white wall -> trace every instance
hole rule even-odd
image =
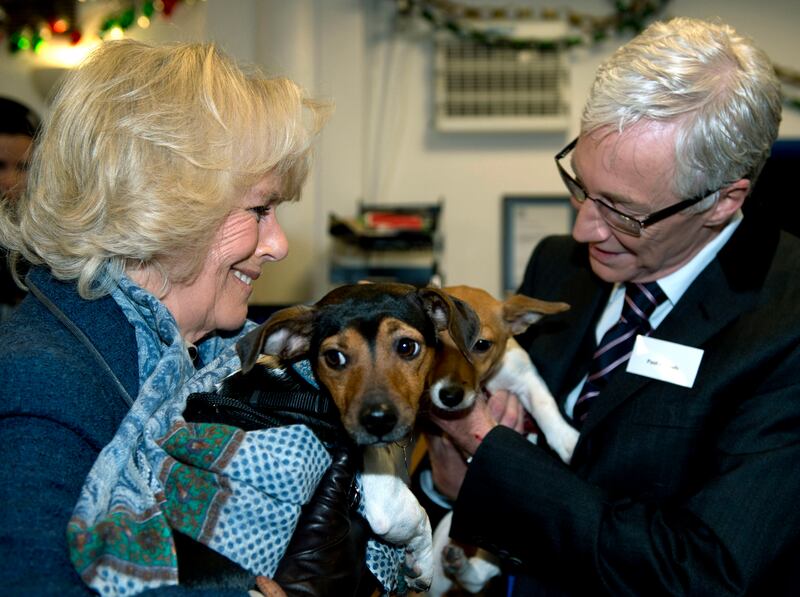
[[[389,203],[445,202],[442,226],[445,240],[443,267],[448,283],[477,284],[499,295],[501,282],[501,200],[505,194],[563,195],[564,191],[551,157],[576,133],[581,106],[598,63],[625,39],[615,38],[590,48],[576,48],[571,54],[573,111],[569,130],[563,134],[440,134],[432,129],[432,39],[424,23],[400,31],[394,25],[394,0],[209,0],[191,5],[179,5],[171,19],[144,32],[131,30],[133,36],[151,39],[213,39],[242,60],[255,61],[272,73],[290,75],[317,96],[335,99],[336,110],[320,141],[315,167],[300,203],[281,207],[280,217],[290,239],[290,256],[283,262],[266,267],[254,299],[262,303],[282,304],[317,299],[326,288],[327,220],[330,211],[342,216],[353,215],[358,200]],[[797,70],[800,45],[795,31],[800,19],[800,4],[794,0],[772,0],[768,3],[755,3],[750,0],[672,0],[663,16],[719,17],[755,39],[779,65]],[[30,83],[31,56],[0,54],[0,94],[14,96],[44,110],[44,105]],[[512,3],[495,0],[496,5],[526,5],[538,12],[546,6],[599,15],[607,14],[612,4],[604,0],[532,1]],[[800,111],[786,107],[780,136],[800,138]]]
[[[553,163],[553,156],[576,132],[581,107],[598,63],[623,40],[615,39],[593,48],[574,50],[572,61],[573,122],[566,134],[446,134],[432,130],[432,47],[430,35],[418,33],[389,35],[390,24],[383,11],[393,3],[379,0],[364,2],[363,25],[355,18],[326,23],[320,42],[327,48],[337,44],[338,50],[329,62],[321,61],[322,76],[317,89],[334,96],[341,109],[326,136],[321,155],[321,185],[325,192],[323,206],[343,214],[352,213],[355,200],[361,197],[377,202],[415,202],[445,199],[444,234],[445,238],[444,269],[448,282],[479,285],[499,294],[501,281],[501,198],[508,194],[564,194],[564,190]],[[800,47],[795,27],[800,20],[800,2],[771,2],[768,10],[747,0],[709,1],[700,2],[675,0],[669,5],[670,13],[702,17],[720,16],[756,39],[780,65],[795,65]],[[589,13],[605,14],[610,3],[593,0],[575,0],[561,4]],[[787,108],[782,136],[800,136],[800,114]],[[339,4],[352,11],[353,0],[342,0],[328,4]],[[354,71],[363,68],[361,87],[355,83]]]

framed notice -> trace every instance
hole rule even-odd
[[[575,213],[567,196],[504,196],[503,200],[502,235],[502,287],[504,292],[508,294],[516,291],[521,283],[527,263],[534,248],[542,238],[550,235],[570,233],[574,221]]]

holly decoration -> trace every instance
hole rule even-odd
[[[447,32],[456,37],[492,47],[509,47],[515,49],[535,49],[539,50],[564,49],[603,42],[613,35],[636,34],[645,28],[648,21],[656,17],[664,10],[670,0],[617,0],[613,2],[613,10],[605,16],[596,16],[568,10],[560,11],[550,8],[544,8],[537,14],[528,7],[485,7],[446,0],[394,0],[397,15],[402,18],[420,18],[427,22],[434,30]],[[506,35],[501,27],[493,28],[492,22],[534,19],[549,20],[566,19],[570,32],[561,37],[542,39],[519,39]],[[800,72],[775,65],[776,74],[784,86],[786,105],[800,110]],[[793,96],[785,91],[792,86],[799,92]]]
[[[434,29],[447,31],[462,39],[467,39],[487,46],[545,50],[559,48],[566,48],[600,42],[615,34],[630,32],[637,33],[645,27],[648,20],[659,14],[670,0],[631,0],[627,2],[619,0],[614,3],[614,10],[608,15],[599,17],[568,10],[561,14],[555,9],[544,7],[537,16],[531,8],[495,7],[482,7],[445,0],[395,0],[398,15],[404,17],[418,16],[432,25]],[[491,27],[493,21],[509,21],[539,18],[543,20],[556,20],[564,16],[572,31],[563,37],[542,39],[519,39],[511,37]],[[476,21],[488,26],[475,27]]]
[[[5,0],[0,6],[0,42],[4,42],[11,53],[23,51],[39,51],[48,40],[62,38],[75,45],[80,42],[84,34],[77,22],[75,11],[75,0]],[[157,15],[170,18],[177,6],[183,2],[192,4],[194,0],[128,0],[121,9],[114,10],[101,19],[98,35],[103,38],[113,30],[125,31],[135,26],[146,26]]]

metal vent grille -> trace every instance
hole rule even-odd
[[[446,38],[437,40],[436,81],[436,128],[443,131],[549,131],[566,129],[568,123],[569,107],[567,100],[568,84],[568,71],[563,50],[556,48],[551,49],[498,47],[487,46],[470,40]]]

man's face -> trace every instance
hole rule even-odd
[[[602,199],[617,209],[637,219],[642,219],[651,213],[677,203],[685,198],[676,195],[673,190],[675,163],[675,124],[648,123],[634,126],[620,134],[606,130],[581,137],[572,155],[572,169],[577,179],[591,196]],[[689,261],[715,234],[711,228],[704,226],[703,214],[688,214],[681,212],[645,228],[640,237],[630,236],[611,228],[602,218],[594,201],[589,200],[579,204],[572,200],[578,210],[572,236],[579,242],[587,243],[591,267],[600,278],[608,282],[645,282],[655,280],[675,271]]]
[[[9,135],[0,133],[0,195],[14,199],[20,196],[26,186],[29,154],[32,140],[29,136],[21,134]]]

